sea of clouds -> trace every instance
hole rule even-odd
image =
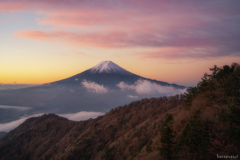
[[[0,90],[9,90],[20,89],[30,87],[37,86],[37,84],[16,84],[16,81],[15,84],[6,84],[0,83]]]
[[[83,80],[81,84],[86,88],[89,89],[87,90],[92,92],[99,93],[107,93],[109,90],[105,87],[102,85],[97,84],[97,83],[85,80]]]
[[[181,89],[175,88],[171,86],[164,86],[145,80],[139,79],[139,80],[134,83],[136,84],[130,85],[124,82],[121,82],[115,86],[119,87],[122,91],[131,91],[131,93],[135,93],[137,95],[127,94],[127,98],[137,99],[142,96],[149,95],[164,95],[169,96],[177,94],[181,94],[185,92],[187,90],[185,89]],[[70,120],[76,121],[85,120],[92,118],[95,118],[101,115],[102,115],[106,114],[102,112],[92,112],[82,111],[80,112],[68,114],[58,114],[59,116],[64,117]],[[45,113],[38,113],[40,114],[35,114],[27,116],[25,116],[17,120],[7,123],[0,124],[0,131],[4,131],[7,132],[15,128],[25,121],[27,119],[31,117],[37,117],[42,115]],[[106,87],[103,85],[98,84],[94,82],[83,80],[81,83],[87,90],[92,92],[99,93],[108,93],[110,90]],[[26,107],[8,106],[0,105],[0,108],[7,109],[12,109],[27,110],[31,109],[30,107]]]
[[[140,79],[136,81],[135,84],[131,85],[128,84],[124,82],[121,82],[115,86],[119,87],[122,91],[128,91],[132,90],[136,92],[135,93],[140,95],[147,94],[156,94],[170,96],[177,94],[182,94],[187,91],[184,89],[175,88],[172,86],[164,86],[148,81],[150,80],[144,80]],[[83,80],[81,84],[90,91],[92,92],[99,93],[105,93],[109,92],[109,89],[103,85],[97,84],[97,83],[85,80]],[[138,98],[138,96],[136,95],[126,95],[130,98]]]
[[[83,111],[79,112],[70,114],[56,114],[62,117],[64,117],[70,120],[77,121],[86,120],[91,118],[95,118],[99,116],[106,114],[102,112],[90,112]],[[0,124],[0,132],[9,132],[9,131],[14,129],[24,122],[27,119],[33,117],[38,117],[43,115],[45,113],[38,113],[40,114],[35,114],[23,117],[18,120],[13,121],[11,122]]]
[[[181,89],[175,88],[171,86],[164,86],[151,82],[147,80],[138,79],[140,80],[136,81],[134,85],[129,85],[124,82],[120,82],[117,86],[122,90],[134,90],[136,93],[141,95],[142,94],[166,94],[164,95],[169,96],[177,94],[181,94],[187,91],[185,90],[187,89]],[[129,95],[130,98],[136,98],[136,96]]]

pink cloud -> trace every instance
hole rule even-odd
[[[74,53],[81,56],[90,56],[86,54],[77,50],[70,50],[70,52]]]
[[[216,55],[216,53],[221,53],[218,51],[211,51],[211,48],[198,48],[190,47],[192,48],[186,47],[168,47],[164,48],[158,48],[157,51],[141,52],[136,52],[131,54],[142,59],[163,59],[167,60],[184,59],[211,59],[211,58],[220,56],[222,55]]]
[[[31,39],[48,42],[62,43],[67,45],[81,47],[79,46],[85,47],[94,46],[92,47],[103,48],[118,48],[130,46],[126,43],[124,42],[128,41],[128,39],[127,35],[125,33],[117,32],[101,34],[100,33],[96,33],[80,34],[72,32],[64,31],[51,32],[35,31],[20,31],[15,33],[15,35],[19,37]]]
[[[155,50],[154,52],[142,53],[136,53],[136,55],[145,58],[179,59],[180,58],[205,58],[232,55],[240,56],[240,48],[238,42],[240,41],[239,22],[239,7],[240,2],[227,2],[223,0],[214,1],[203,3],[199,1],[190,1],[184,0],[180,2],[176,0],[171,1],[141,0],[111,0],[113,1],[97,0],[88,1],[80,0],[44,0],[40,1],[20,0],[0,1],[0,12],[17,11],[28,11],[36,13],[42,17],[36,17],[36,22],[40,25],[50,26],[56,28],[64,28],[65,30],[59,31],[57,30],[39,31],[29,30],[16,32],[16,36],[30,39],[53,43],[58,43],[78,47],[87,47],[106,48],[147,47]]]
[[[163,12],[159,12],[158,6],[164,7],[166,6],[171,7],[170,3],[163,2],[149,1],[147,4],[146,1],[137,1],[133,0],[127,1],[85,1],[78,1],[72,0],[68,1],[64,0],[63,1],[55,0],[45,0],[39,1],[21,0],[23,1],[17,0],[19,1],[8,1],[0,2],[0,12],[15,11],[28,11],[35,12],[45,16],[41,18],[35,18],[39,25],[69,26],[96,26],[102,26],[114,29],[119,28],[129,30],[133,30],[137,28],[151,28],[149,29],[160,28],[155,26],[159,26],[159,21],[161,26],[175,26],[179,19],[183,22],[185,15],[175,18],[174,13],[169,12],[165,7]],[[173,19],[170,22],[169,19]],[[187,23],[180,23],[183,24],[187,24]]]
[[[3,13],[6,12],[20,11],[28,7],[29,5],[25,3],[18,2],[14,2],[12,3],[8,1],[1,1],[0,4],[0,13],[3,12]]]
[[[80,10],[74,10],[70,11],[68,10],[58,11],[47,13],[45,17],[41,18],[36,18],[36,22],[37,21],[39,25],[43,25],[62,26],[70,26],[81,27],[88,26],[86,27],[97,25],[101,26],[108,25],[109,25],[114,22],[114,23],[117,21],[115,18],[120,19],[119,18],[115,13],[114,17],[115,17],[114,19],[113,16],[110,11],[104,11],[100,9],[85,8],[85,7]]]
[[[0,22],[8,22],[6,20],[2,19],[0,19]]]
[[[49,33],[41,31],[20,31],[15,33],[16,36],[30,39],[38,40],[43,41],[48,41],[52,39],[50,38],[55,38],[59,36],[60,33],[60,36],[63,36],[67,35],[63,32],[59,33],[60,32],[50,33]]]
[[[61,8],[65,8],[62,6],[66,5],[65,6],[69,7],[72,5],[71,1],[63,0],[43,0],[39,1],[27,0],[4,0],[0,1],[0,12],[4,12],[4,13],[8,12],[25,11],[32,11],[37,12],[45,10],[45,11],[48,10],[50,11],[54,6],[56,10]]]
[[[192,37],[186,36],[188,37],[183,37],[168,32],[165,36],[163,33],[163,37],[159,37],[153,33],[149,31],[149,33],[138,31],[134,33],[122,32],[118,31],[108,32],[99,33],[99,32],[80,33],[65,31],[55,31],[49,32],[37,31],[27,30],[25,31],[19,31],[14,34],[20,37],[42,41],[53,42],[58,42],[74,46],[78,45],[82,46],[81,44],[97,47],[104,48],[111,48],[134,47],[138,46],[153,47],[163,47],[170,46],[181,47],[204,46],[212,46],[215,44],[212,39],[206,39],[192,36]]]

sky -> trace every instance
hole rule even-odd
[[[176,0],[167,1],[155,0],[41,0],[0,0],[0,84],[40,84],[47,83],[66,78],[87,70],[102,61],[110,60],[127,70],[131,72],[144,77],[181,85],[190,86],[195,86],[201,79],[205,72],[210,73],[208,69],[216,65],[221,66],[235,62],[240,63],[240,0],[212,0],[208,1]]]

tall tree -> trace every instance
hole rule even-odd
[[[174,138],[173,131],[171,125],[173,118],[171,114],[167,114],[166,117],[165,121],[164,122],[163,128],[162,128],[160,133],[161,135],[160,141],[161,143],[161,147],[159,147],[160,154],[165,158],[168,160],[174,159],[173,158],[173,149],[174,145],[173,138]]]

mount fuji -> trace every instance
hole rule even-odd
[[[104,61],[85,71],[68,78],[53,82],[37,86],[14,90],[4,90],[0,91],[0,123],[15,120],[24,115],[27,115],[41,113],[55,113],[59,114],[74,113],[82,111],[87,111],[106,112],[112,108],[129,103],[134,100],[153,97],[168,96],[183,93],[186,89],[186,87],[175,84],[170,84],[166,82],[159,81],[146,78],[140,76],[132,73],[124,69],[111,61]],[[15,106],[8,109],[2,107],[3,106]],[[29,109],[23,109],[24,107]]]
[[[133,75],[133,74],[129,72],[117,65],[111,61],[103,61],[101,62],[92,68],[90,70],[91,74],[97,74],[106,73],[110,74],[111,73],[125,75]]]
[[[155,83],[164,86],[173,86],[174,88],[183,89],[186,87],[174,84],[170,84],[166,82],[159,81],[146,78],[139,76],[128,71],[119,66],[111,61],[103,61],[101,62],[95,66],[83,72],[66,79],[50,83],[51,84],[66,85],[70,85],[79,84],[79,81],[87,80],[90,81],[113,88],[117,88],[119,87],[115,86],[121,82],[124,82],[130,85],[134,84],[136,82],[141,79],[142,80],[147,80],[153,83]]]

